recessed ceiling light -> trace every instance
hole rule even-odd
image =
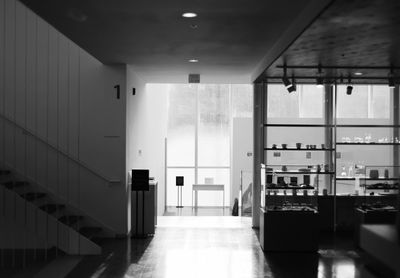
[[[354,75],[359,76],[363,75],[363,73],[361,72],[354,72]]]
[[[190,63],[196,63],[200,60],[196,59],[192,59],[188,60]]]
[[[192,18],[197,17],[197,14],[192,12],[185,12],[187,13],[183,13],[182,16],[183,17],[188,18]]]

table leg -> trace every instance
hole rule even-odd
[[[195,190],[195,208],[199,207],[198,206],[198,190]]]

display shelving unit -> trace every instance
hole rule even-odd
[[[355,131],[365,129],[385,129],[398,135],[400,126],[399,119],[400,115],[394,118],[392,124],[355,124],[353,123],[345,124],[337,122],[337,88],[335,84],[330,101],[329,111],[325,112],[324,124],[302,123],[268,123],[267,113],[266,112],[267,103],[265,99],[261,108],[264,121],[262,134],[263,150],[262,161],[267,169],[270,167],[268,159],[268,153],[274,152],[285,153],[305,152],[316,153],[324,153],[325,158],[323,164],[329,164],[329,171],[317,173],[320,175],[326,175],[325,182],[329,182],[328,196],[319,191],[317,196],[319,204],[317,208],[320,211],[329,206],[329,213],[324,213],[333,219],[332,229],[336,231],[337,223],[341,221],[341,217],[347,213],[346,208],[353,207],[359,203],[365,195],[370,195],[366,190],[356,190],[356,183],[363,179],[369,182],[380,182],[395,181],[398,177],[392,177],[386,178],[382,177],[374,178],[351,175],[340,176],[338,165],[338,153],[347,148],[353,148],[360,147],[367,152],[373,148],[392,148],[400,154],[400,142],[391,140],[383,142],[376,141],[357,140],[352,138],[351,141],[344,140],[338,138],[338,133],[347,129],[354,129]],[[272,143],[267,141],[266,134],[270,128],[301,128],[305,129],[310,128],[320,128],[325,130],[325,142],[325,148],[309,148],[305,148],[303,144],[301,148],[289,145],[284,148],[274,142],[277,146],[272,148]],[[282,171],[275,168],[273,172],[265,171],[265,175],[269,174],[280,175],[294,175],[317,174],[297,171]],[[337,193],[338,187],[342,190],[340,182],[350,183],[354,180],[354,189],[342,194]],[[265,186],[264,199],[269,190],[278,190],[277,195],[283,195],[282,190],[290,190],[291,186],[269,188]],[[392,109],[400,109],[395,104],[400,101],[394,97]],[[293,189],[300,190],[305,188],[292,187]],[[348,223],[352,223],[353,219],[348,219]],[[399,111],[394,110],[394,114],[399,114]],[[321,201],[326,202],[326,204],[321,206]],[[269,205],[266,203],[264,209]],[[284,165],[277,165],[278,168]],[[365,168],[369,165],[363,165]]]

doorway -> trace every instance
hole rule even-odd
[[[233,161],[233,147],[234,138],[234,134],[241,134],[233,131],[234,122],[239,118],[252,122],[253,110],[253,86],[248,84],[167,84],[168,96],[168,115],[166,149],[166,215],[201,215],[212,216],[231,215],[231,209],[236,198],[240,201],[241,176],[243,172],[247,176],[252,167],[233,167],[237,161]],[[252,144],[252,133],[247,136],[241,136],[244,145]],[[183,177],[184,184],[181,188],[177,187],[177,177]],[[252,150],[252,146],[245,154],[250,162],[249,154]],[[184,207],[177,210],[178,201]]]

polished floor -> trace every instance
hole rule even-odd
[[[143,277],[183,278],[195,277],[218,278],[274,277],[279,278],[294,277],[299,278],[303,277],[308,278],[317,277],[321,278],[336,277],[350,278],[361,277],[362,260],[357,252],[353,248],[351,239],[326,237],[322,242],[320,251],[315,254],[289,253],[281,253],[265,255],[260,248],[256,230],[251,229],[251,219],[238,217],[167,216],[169,217],[159,217],[158,224],[154,237],[145,239],[134,239],[106,240],[102,242],[104,253],[100,256],[87,256],[66,276],[71,278],[82,277],[138,278]]]
[[[197,208],[193,207],[189,207],[189,206],[181,208],[177,208],[174,206],[168,206],[164,212],[164,216],[231,216],[232,210],[228,207],[199,207]]]

